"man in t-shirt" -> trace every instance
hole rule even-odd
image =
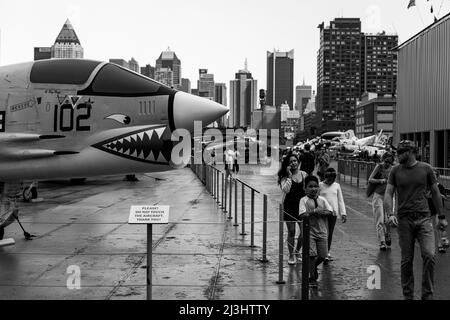
[[[423,262],[422,285],[422,300],[433,299],[434,281],[435,247],[434,230],[426,195],[428,189],[432,191],[433,202],[437,210],[439,220],[437,228],[446,228],[447,224],[442,205],[435,175],[430,165],[416,160],[417,149],[412,141],[404,140],[399,143],[397,151],[399,164],[393,167],[390,173],[384,201],[389,215],[389,223],[398,227],[399,243],[401,251],[401,283],[405,299],[414,299],[414,280],[413,267],[415,240],[419,241]],[[398,211],[397,216],[393,211],[393,196],[395,190],[397,192],[398,200]]]

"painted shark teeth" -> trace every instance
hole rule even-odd
[[[160,128],[143,130],[143,131],[131,133],[127,136],[120,136],[94,145],[94,147],[107,152],[130,159],[147,162],[168,163],[170,159],[170,152],[161,138],[167,127],[162,127]]]

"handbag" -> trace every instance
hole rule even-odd
[[[368,182],[368,186],[366,190],[366,196],[368,197],[372,196],[375,191],[377,184],[375,183]],[[374,177],[374,179],[379,179],[381,178],[381,174],[377,169],[377,172]],[[376,167],[379,168],[379,166]]]

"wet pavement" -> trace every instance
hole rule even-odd
[[[187,168],[170,172],[138,175],[139,182],[123,181],[123,176],[91,178],[82,185],[73,185],[65,181],[39,183],[39,195],[45,201],[37,203],[20,203],[21,220],[26,230],[37,236],[33,241],[26,241],[17,222],[6,229],[5,238],[13,237],[17,243],[13,246],[0,248],[0,299],[146,299],[146,226],[127,224],[130,205],[170,205],[169,224],[153,226],[153,299],[164,300],[184,299],[201,300],[280,300],[301,299],[301,264],[287,266],[286,242],[283,238],[284,251],[283,284],[276,283],[279,279],[278,267],[279,245],[278,201],[281,197],[281,192],[276,184],[276,168],[241,167],[239,178],[268,196],[267,262],[262,262],[263,199],[261,194],[255,193],[254,247],[250,248],[251,240],[249,219],[251,195],[249,189],[245,189],[245,235],[242,235],[240,185],[238,191],[238,226],[234,218],[234,200],[230,220],[193,172]],[[365,189],[342,183],[348,216],[348,223],[338,222],[334,233],[332,249],[334,260],[327,265],[319,267],[319,288],[310,290],[311,299],[355,300],[366,299],[402,299],[400,284],[400,256],[397,234],[394,230],[392,248],[385,252],[379,252],[369,198],[365,197]],[[450,299],[450,253],[436,255],[436,299]],[[369,289],[367,283],[371,274],[367,270],[374,266],[380,267],[381,283],[380,289]],[[421,257],[417,245],[415,261],[416,298],[420,298]],[[68,289],[72,283],[71,271],[74,267],[80,270],[81,289]]]

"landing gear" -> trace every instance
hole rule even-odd
[[[29,202],[31,202],[32,199],[36,199],[38,195],[37,188],[38,187],[33,186],[29,186],[24,189],[22,194],[24,201]]]

